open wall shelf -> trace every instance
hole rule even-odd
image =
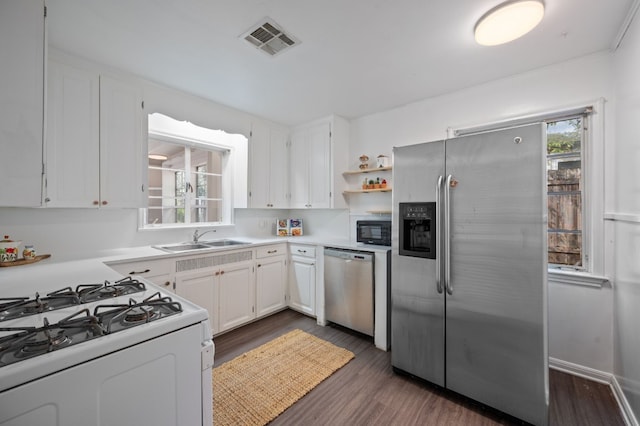
[[[375,173],[384,171],[388,171],[392,170],[392,166],[387,166],[389,167],[370,168],[343,172],[343,175],[354,175],[358,174]]]

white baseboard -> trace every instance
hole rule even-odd
[[[549,360],[549,367],[559,371],[565,372],[577,376],[604,384],[611,385],[613,375],[602,371],[554,358],[550,357]]]
[[[549,367],[553,369],[577,376],[611,386],[613,394],[620,408],[621,413],[627,426],[640,426],[616,378],[613,374],[550,357],[549,360]]]
[[[612,381],[611,385],[613,393],[617,401],[621,408],[622,413],[625,421],[627,425],[632,426],[639,426],[639,423],[632,410],[628,402],[620,385],[616,377],[612,375]]]

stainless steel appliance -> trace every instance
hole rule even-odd
[[[546,247],[545,130],[542,124],[531,125],[393,149],[393,222],[397,227],[392,239],[392,282],[391,287],[392,367],[439,385],[533,424],[546,425],[548,421],[548,391]]]
[[[356,239],[358,243],[371,245],[390,246],[391,244],[391,221],[387,220],[360,220],[356,222]]]
[[[107,424],[212,425],[212,399],[211,376],[214,349],[206,310],[176,296],[164,293],[161,289],[144,280],[127,277],[113,282],[107,281],[53,289],[46,280],[36,286],[24,285],[24,296],[0,298],[0,425],[80,425]]]
[[[373,253],[325,247],[324,252],[325,306],[326,320],[370,336],[374,335],[374,257]]]

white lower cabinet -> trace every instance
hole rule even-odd
[[[175,290],[177,294],[207,309],[213,334],[225,331],[249,321],[255,317],[254,290],[254,270],[253,261],[244,261],[236,263],[218,266],[214,268],[176,274],[175,281]]]
[[[210,326],[214,335],[220,331],[218,311],[218,276],[211,272],[200,271],[181,274],[175,278],[175,292],[180,296],[208,310]]]
[[[314,246],[295,245],[291,245],[290,250],[291,256],[289,280],[289,307],[308,315],[315,316],[316,314],[315,300],[316,284],[316,250]]]
[[[218,277],[219,296],[218,300],[219,304],[220,326],[220,332],[224,331],[245,323],[255,318],[254,287],[254,273],[253,262],[244,262],[240,264],[225,265],[220,269]]]
[[[286,253],[286,244],[280,244],[282,245],[262,247],[257,250],[256,263],[256,297],[257,317],[261,317],[282,309],[286,307],[286,290],[287,276]]]

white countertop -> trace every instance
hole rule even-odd
[[[0,297],[25,296],[23,287],[37,283],[44,289],[49,288],[54,290],[67,286],[74,286],[81,282],[95,283],[122,278],[120,274],[106,265],[108,263],[117,263],[144,260],[181,257],[223,251],[244,249],[257,246],[280,243],[294,243],[341,248],[374,252],[387,252],[391,247],[355,244],[346,239],[312,236],[290,237],[274,237],[268,238],[259,238],[237,237],[232,239],[252,243],[248,246],[215,248],[194,252],[169,253],[149,246],[117,249],[101,252],[97,257],[78,260],[71,260],[57,261],[54,253],[51,258],[32,264],[10,267],[0,267]]]

